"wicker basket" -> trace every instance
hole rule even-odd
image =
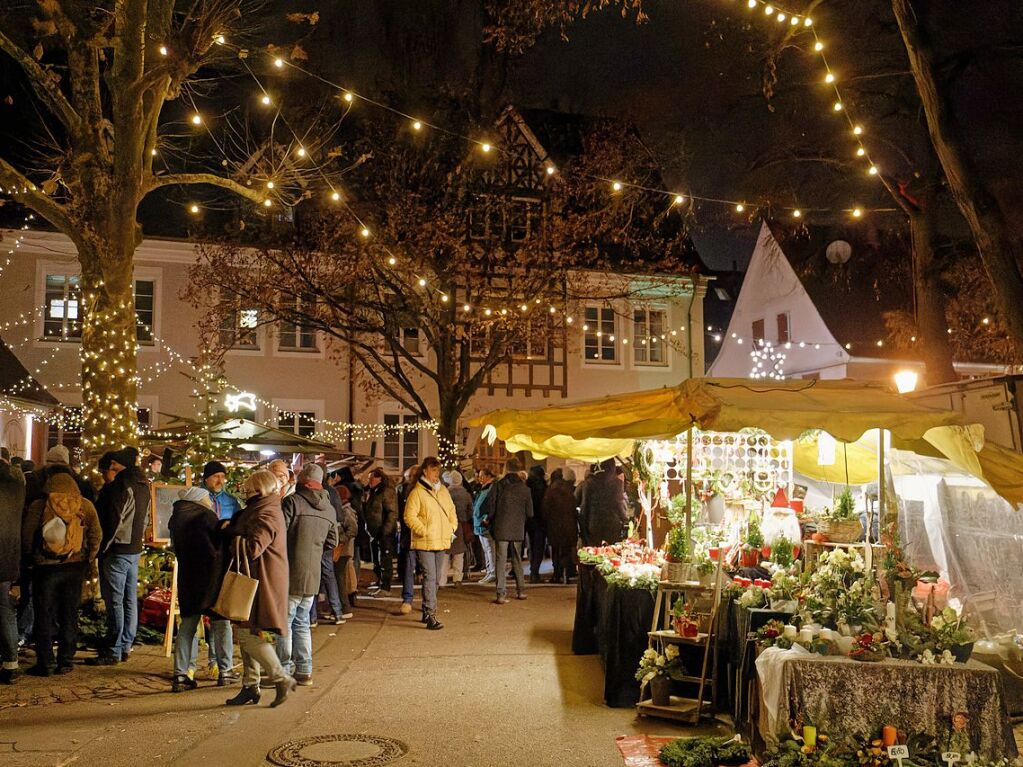
[[[684,563],[670,562],[664,562],[662,573],[662,577],[665,582],[676,584],[685,583],[689,581],[691,564],[683,562]]]
[[[860,519],[846,520],[834,520],[822,519],[817,522],[817,528],[819,532],[827,537],[829,541],[840,543],[852,543],[858,541],[863,532],[863,527]]]

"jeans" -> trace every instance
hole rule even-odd
[[[449,570],[451,574],[451,579],[453,583],[460,583],[463,579],[463,571],[465,558],[466,556],[464,552],[450,556],[450,565]]]
[[[521,552],[521,543],[517,541],[503,541],[499,540],[495,542],[496,556],[496,589],[498,597],[506,597],[507,562],[510,556],[518,594],[523,593],[524,585],[523,570]]]
[[[403,554],[403,561],[401,555],[399,558],[399,566],[401,570],[402,582],[402,599],[403,603],[411,604],[413,602],[415,577],[417,557],[416,552],[412,550],[406,550]]]
[[[376,572],[379,584],[381,588],[386,590],[390,589],[393,575],[394,561],[394,534],[389,535],[384,535],[374,540],[374,551],[377,562]]]
[[[494,541],[490,534],[486,533],[477,537],[480,542],[484,556],[486,577],[492,578],[496,577],[495,572],[494,550],[495,546]]]
[[[21,595],[17,607],[17,626],[19,641],[27,641],[31,640],[34,623],[34,612],[32,596],[32,579],[28,573],[23,573],[20,581]]]
[[[178,633],[175,639],[174,660],[174,676],[188,676],[190,671],[194,670],[198,655],[198,642],[197,629],[202,618],[201,614],[182,616]]]
[[[243,665],[243,677],[242,682],[245,687],[259,689],[260,684],[261,670],[265,672],[271,683],[276,683],[284,680],[287,675],[275,651],[274,642],[269,642],[246,628],[242,628],[238,636]]]
[[[342,611],[336,615],[350,614],[352,609],[349,599],[349,594],[347,588],[347,575],[349,564],[352,558],[348,556],[341,556],[333,565],[334,577]]]
[[[107,651],[117,657],[129,653],[137,633],[138,621],[138,572],[139,554],[107,554],[100,560],[100,579],[101,593],[106,606],[107,628]]]
[[[288,618],[289,631],[287,636],[279,635],[276,641],[276,656],[288,674],[297,673],[305,675],[312,675],[312,644],[309,620],[310,610],[315,598],[314,596],[303,596],[289,595],[288,600],[289,613]]]
[[[325,592],[330,608],[336,617],[340,617],[344,612],[339,593],[339,583],[334,570],[334,563],[332,549],[324,550],[321,560],[321,574],[320,591]],[[313,610],[317,607],[313,599]]]
[[[10,592],[13,582],[9,581],[0,582],[0,661],[4,670],[16,670],[18,666],[18,641],[17,614]]]
[[[547,541],[546,531],[538,526],[535,526],[529,530],[528,535],[530,551],[530,576],[531,580],[536,581],[540,578],[540,574],[542,563],[545,557]]]
[[[416,552],[419,563],[423,571],[422,596],[423,614],[434,614],[437,608],[438,578],[444,568],[448,558],[448,551],[426,551],[420,550]]]
[[[223,619],[210,619],[210,634],[208,638],[208,653],[210,665],[216,664],[219,674],[229,673],[233,668],[233,630],[230,621]]]
[[[76,653],[78,633],[78,613],[86,567],[85,563],[78,562],[59,565],[44,565],[36,567],[33,576],[33,593],[35,616],[34,634],[38,667],[54,667],[52,646],[54,633],[56,632],[58,645],[57,665],[70,666]]]

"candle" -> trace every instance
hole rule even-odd
[[[803,735],[804,745],[810,747],[815,747],[817,738],[817,730],[815,726],[805,725],[803,728]]]
[[[821,640],[826,641],[833,641],[833,631],[828,628],[822,628],[820,631],[820,636]]]
[[[896,745],[897,735],[897,729],[893,726],[884,726],[882,730],[882,742],[885,747]]]
[[[802,627],[799,632],[799,641],[808,643],[813,641],[813,630],[809,627]]]
[[[796,626],[790,624],[784,626],[783,631],[783,636],[790,639],[796,639],[798,636],[798,630]]]

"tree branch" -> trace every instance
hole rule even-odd
[[[41,65],[28,53],[10,39],[4,32],[0,31],[0,49],[9,55],[21,68],[25,73],[33,90],[54,116],[58,118],[69,132],[76,132],[80,124],[80,118],[60,89],[58,82],[52,77],[50,72]]]
[[[5,160],[0,157],[0,184],[8,190],[15,200],[21,202],[32,209],[73,240],[77,244],[76,229],[65,207],[47,196],[43,191]]]
[[[178,173],[153,176],[143,185],[143,196],[157,189],[174,185],[208,185],[218,187],[257,203],[262,203],[266,196],[262,191],[247,186],[231,179],[211,173]]]

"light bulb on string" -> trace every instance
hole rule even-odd
[[[271,207],[273,203],[271,199],[268,198],[263,200],[263,206],[267,208]]]
[[[193,214],[198,214],[200,211],[200,207],[196,204],[192,204],[190,207],[190,212]]]
[[[200,114],[196,113],[192,115],[191,120],[192,124],[197,126],[202,124],[202,118]]]
[[[820,52],[824,50],[824,45],[822,41],[819,40],[815,42],[814,49],[816,52]]]
[[[852,210],[852,215],[854,218],[858,218],[862,217],[862,209],[858,207]]]
[[[278,68],[283,68],[284,64],[284,62],[282,58],[279,57],[274,59],[274,66]]]
[[[556,170],[555,166],[548,164],[546,167],[546,173],[550,176],[555,174]]]
[[[340,192],[334,191],[331,194],[331,200],[335,202],[340,201],[341,197],[339,193]]]
[[[835,76],[832,72],[828,72],[825,77],[825,83],[830,84],[835,82]]]
[[[265,106],[269,106],[272,102],[270,96],[267,94],[263,94],[260,99],[261,103]]]
[[[870,175],[876,175],[880,172],[879,171],[877,167],[873,165],[871,165],[868,171],[869,176]]]
[[[344,101],[351,103],[353,102],[354,98],[353,94],[350,92],[346,92],[343,96]]]
[[[300,145],[296,151],[296,154],[301,158],[305,157],[307,153],[305,148],[301,146]]]
[[[424,287],[427,285],[427,281],[425,278],[421,278],[417,281],[420,287]]]
[[[755,9],[758,3],[757,0],[747,0],[747,7],[750,9]]]
[[[863,157],[866,153],[866,151],[864,147],[859,147],[856,152],[856,156],[861,157]]]
[[[621,182],[617,181],[613,181],[615,182],[612,182],[612,189],[616,192],[621,191],[622,187],[622,186]]]
[[[783,23],[784,22],[786,18],[786,14],[782,12],[779,12],[776,17],[776,18],[779,23]]]
[[[396,258],[392,256],[392,257],[388,258],[388,264],[391,266],[395,266],[397,262]]]
[[[674,198],[674,204],[679,205],[683,204],[685,200],[684,196],[680,194],[676,194]]]
[[[793,210],[792,214],[794,218],[800,218],[802,215],[801,210],[797,209]]]
[[[160,45],[158,49],[159,53],[163,56],[167,56],[168,54],[168,50],[166,46],[164,45]]]
[[[471,306],[468,304],[464,304],[462,308],[463,312],[467,313],[471,311]]]
[[[481,150],[485,153],[489,153],[490,152],[492,148],[490,144],[488,143],[482,143],[480,146]]]
[[[736,204],[735,209],[737,213],[741,213],[745,211],[745,207],[743,204],[739,203],[740,204]]]
[[[843,107],[842,103],[840,101],[836,101],[833,105],[833,111],[838,112],[842,111]]]
[[[275,187],[275,182],[272,180],[268,180],[266,183],[266,188],[269,189],[274,189]]]
[[[853,128],[853,133],[855,136],[859,136],[863,134],[864,130],[861,126],[858,125]]]
[[[810,27],[813,25],[813,21],[811,17],[806,17],[803,21],[804,26],[806,27]]]
[[[773,14],[775,9],[772,5],[766,5],[764,9],[765,14],[769,16]]]
[[[370,235],[370,231],[367,227],[363,227],[360,231],[361,236],[364,238],[368,238]]]
[[[420,131],[422,127],[422,123],[418,120],[415,120],[412,122],[412,126],[415,131]]]

